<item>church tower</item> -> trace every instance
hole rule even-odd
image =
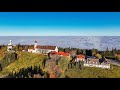
[[[34,50],[37,46],[37,41],[35,39],[34,46]]]
[[[7,47],[7,51],[11,51],[13,47],[12,44],[12,40],[10,40],[8,46]]]
[[[10,40],[9,45],[12,45],[12,40]]]

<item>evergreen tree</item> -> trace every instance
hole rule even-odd
[[[109,51],[108,46],[106,50],[107,51]]]
[[[25,49],[25,51],[28,51],[28,46],[26,44]]]
[[[83,49],[83,54],[86,55],[86,51],[87,50]]]
[[[19,52],[20,50],[20,48],[21,46],[19,42],[17,46],[19,47],[17,47]]]
[[[79,50],[77,48],[76,54],[78,55],[79,54]]]
[[[64,50],[63,48],[63,52],[66,52],[65,48]]]
[[[0,63],[0,71],[2,71],[2,65]]]
[[[117,49],[115,47],[114,52],[115,50],[115,55],[117,53]]]

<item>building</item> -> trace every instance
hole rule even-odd
[[[58,52],[58,48],[55,46],[36,46],[35,48],[35,52],[46,53],[48,53],[54,51]]]
[[[50,52],[50,56],[54,55],[61,56],[66,56],[70,57],[70,53],[61,52],[57,52],[54,51]]]
[[[52,59],[56,59],[60,57],[66,57],[70,58],[70,53],[60,52],[56,52],[54,51],[49,53],[50,56],[48,56]]]
[[[62,56],[70,56],[70,53],[64,52],[58,52],[57,55]]]
[[[7,50],[8,52],[13,50],[12,40],[10,40],[8,45],[7,46]]]
[[[35,41],[34,46],[34,48],[30,49],[28,49],[28,52],[37,53],[46,54],[53,51],[58,52],[58,50],[57,46],[53,46],[47,45],[46,46],[40,45],[37,44],[37,41]]]
[[[110,66],[110,62],[106,60],[99,59],[95,58],[86,58],[88,59],[84,61],[84,66],[93,67],[104,68],[108,68],[109,70]]]
[[[75,62],[84,61],[85,61],[85,55],[80,54],[76,56]]]

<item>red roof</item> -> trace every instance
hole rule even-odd
[[[37,46],[36,48],[42,49],[46,49],[55,50],[56,46]]]
[[[85,56],[80,54],[76,56],[78,57],[76,58],[85,58]]]
[[[64,54],[64,52],[58,52],[58,54]]]
[[[67,53],[64,53],[63,56],[69,56],[71,54]]]
[[[70,53],[60,52],[54,52],[56,51],[49,53],[51,54],[55,54],[59,55],[68,56],[70,55]]]

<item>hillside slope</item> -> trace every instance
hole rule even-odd
[[[47,56],[30,53],[24,52],[19,52],[17,53],[18,55],[18,60],[11,64],[5,68],[4,67],[3,71],[0,72],[0,76],[3,75],[5,75],[9,73],[16,72],[16,73],[20,71],[20,70],[24,68],[24,69],[32,66],[35,67],[33,66],[38,66],[42,67],[42,64],[43,60],[47,59]]]

